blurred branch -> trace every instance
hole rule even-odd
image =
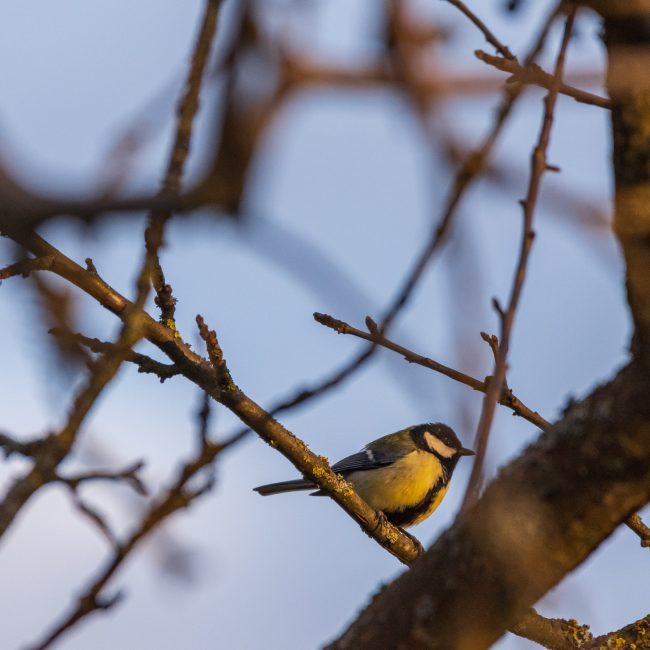
[[[0,433],[0,447],[3,451],[6,458],[10,457],[13,454],[18,454],[27,457],[33,457],[41,453],[43,449],[50,444],[49,437],[39,438],[32,441],[26,442],[19,441],[4,433]]]
[[[147,496],[148,492],[146,487],[138,474],[144,465],[144,461],[139,461],[120,471],[96,470],[79,474],[72,476],[64,476],[57,473],[55,480],[68,486],[71,490],[76,491],[80,484],[84,484],[89,482],[100,481],[123,482],[130,486],[133,490],[141,496]]]
[[[70,487],[69,494],[75,508],[99,530],[100,534],[106,539],[111,548],[115,548],[118,544],[117,539],[111,528],[103,516],[96,510],[82,499],[75,488]]]
[[[532,64],[525,68],[518,63],[516,59],[510,59],[491,55],[478,49],[475,54],[478,59],[500,70],[512,75],[506,83],[512,83],[536,85],[549,90],[553,87],[553,75],[546,72],[537,64]],[[559,93],[571,97],[581,103],[597,106],[606,109],[611,109],[611,103],[608,99],[571,86],[565,83],[560,83]]]
[[[75,398],[67,423],[58,433],[48,438],[46,443],[31,455],[34,460],[33,467],[22,477],[14,480],[8,489],[3,500],[0,504],[0,537],[5,533],[19,511],[36,491],[46,484],[56,479],[55,470],[71,450],[76,440],[80,428],[100,393],[113,378],[122,363],[125,352],[141,337],[140,317],[137,311],[128,310],[121,334],[112,351],[106,353],[94,363],[86,382]]]
[[[134,531],[122,542],[116,541],[113,547],[113,551],[102,569],[86,588],[70,612],[63,617],[43,640],[29,646],[30,650],[43,650],[47,648],[80,620],[95,611],[108,609],[105,605],[108,601],[112,607],[117,601],[105,597],[102,593],[110,580],[124,562],[146,537],[157,528],[171,515],[180,510],[188,507],[212,488],[213,480],[210,476],[196,487],[188,487],[189,482],[214,462],[218,455],[225,447],[210,442],[204,439],[196,457],[182,466],[176,478],[167,489],[163,491],[152,504]]]
[[[153,374],[157,375],[162,383],[169,378],[180,375],[182,370],[174,364],[167,364],[157,361],[146,355],[129,350],[125,355],[124,360],[137,365],[139,373]],[[96,338],[90,338],[78,333],[70,333],[53,327],[49,332],[56,337],[70,337],[75,341],[96,353],[104,353],[113,350],[115,345],[114,343],[102,341]]]
[[[199,34],[196,41],[187,78],[185,82],[185,92],[178,109],[175,139],[167,165],[167,170],[162,185],[161,195],[178,196],[181,191],[181,181],[185,164],[189,155],[193,124],[199,109],[199,97],[205,69],[216,30],[218,17],[221,6],[221,0],[207,0]],[[155,301],[161,312],[160,321],[175,330],[175,305],[177,301],[173,294],[172,287],[166,281],[159,257],[159,250],[163,242],[165,225],[171,216],[171,210],[154,210],[149,213],[149,224],[145,232],[145,242],[148,255],[152,282],[156,295]]]
[[[36,234],[20,231],[12,231],[12,238],[31,251],[44,251],[54,256],[55,260],[52,270],[83,290],[105,307],[124,320],[130,314],[137,315],[146,338],[163,351],[178,366],[182,368],[182,374],[195,383],[228,408],[261,437],[288,458],[299,471],[326,491],[371,536],[402,561],[409,561],[418,556],[419,550],[412,539],[384,520],[355,493],[346,482],[333,472],[324,458],[314,454],[298,439],[238,388],[230,378],[216,337],[198,317],[197,322],[208,347],[212,363],[208,363],[190,349],[174,331],[158,323],[139,307],[131,303],[101,279],[95,270],[84,269]],[[142,273],[138,285],[142,285]]]
[[[334,649],[360,647],[369,650],[397,647],[440,649],[467,647],[476,650],[487,648],[507,629],[515,625],[541,596],[587,558],[615,528],[650,499],[650,414],[650,378],[643,363],[633,361],[608,384],[597,388],[587,399],[573,405],[566,414],[493,480],[473,508],[461,515],[409,571],[380,592],[338,641],[327,647]]]
[[[483,466],[495,408],[501,396],[504,387],[510,338],[525,278],[528,261],[534,238],[533,221],[543,173],[549,169],[546,154],[549,145],[554,113],[564,68],[565,58],[570,39],[577,7],[570,8],[566,22],[562,41],[556,61],[553,83],[544,103],[545,109],[538,141],[531,155],[531,164],[530,179],[526,199],[522,202],[523,214],[523,224],[519,255],[514,275],[508,306],[504,311],[495,303],[501,317],[501,333],[497,357],[488,390],[485,397],[475,439],[476,458],[472,470],[461,508],[461,514],[465,513],[476,501],[483,482]]]
[[[365,332],[326,314],[314,313],[314,319],[321,324],[341,334],[347,334],[355,336],[396,352],[405,358],[408,362],[417,364],[435,371],[480,392],[487,393],[491,383],[490,379],[482,381],[403,347],[385,337],[371,318],[367,317],[366,322],[369,331]],[[514,414],[522,417],[543,430],[550,427],[550,423],[537,413],[525,405],[508,387],[504,386],[498,402],[512,410]]]

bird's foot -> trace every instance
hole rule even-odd
[[[377,521],[374,527],[372,532],[375,533],[382,529],[385,525],[389,523],[388,519],[382,510],[377,510]]]

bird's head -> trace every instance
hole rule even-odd
[[[475,455],[474,451],[463,447],[455,432],[447,425],[440,423],[428,423],[415,426],[411,428],[410,433],[415,444],[420,448],[435,455],[443,462],[453,460],[454,464],[461,456],[470,455]]]

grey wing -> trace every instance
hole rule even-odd
[[[365,471],[387,466],[395,462],[396,458],[390,455],[366,449],[345,458],[339,461],[332,466],[332,471],[345,475],[355,471]]]
[[[332,466],[332,471],[342,474],[345,478],[351,473],[357,471],[366,471],[383,467],[391,464],[399,458],[385,453],[365,449],[359,452],[349,456],[339,461]],[[310,494],[312,496],[326,496],[325,491],[319,490]]]

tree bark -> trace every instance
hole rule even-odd
[[[589,556],[618,525],[650,500],[650,72],[650,0],[597,3],[605,22],[605,38],[609,59],[608,81],[612,103],[613,161],[615,180],[615,230],[627,264],[626,285],[634,327],[632,346],[633,361],[610,382],[564,413],[564,417],[497,476],[478,503],[439,538],[432,548],[405,574],[382,591],[330,649],[403,649],[478,650],[488,647],[535,602]]]

